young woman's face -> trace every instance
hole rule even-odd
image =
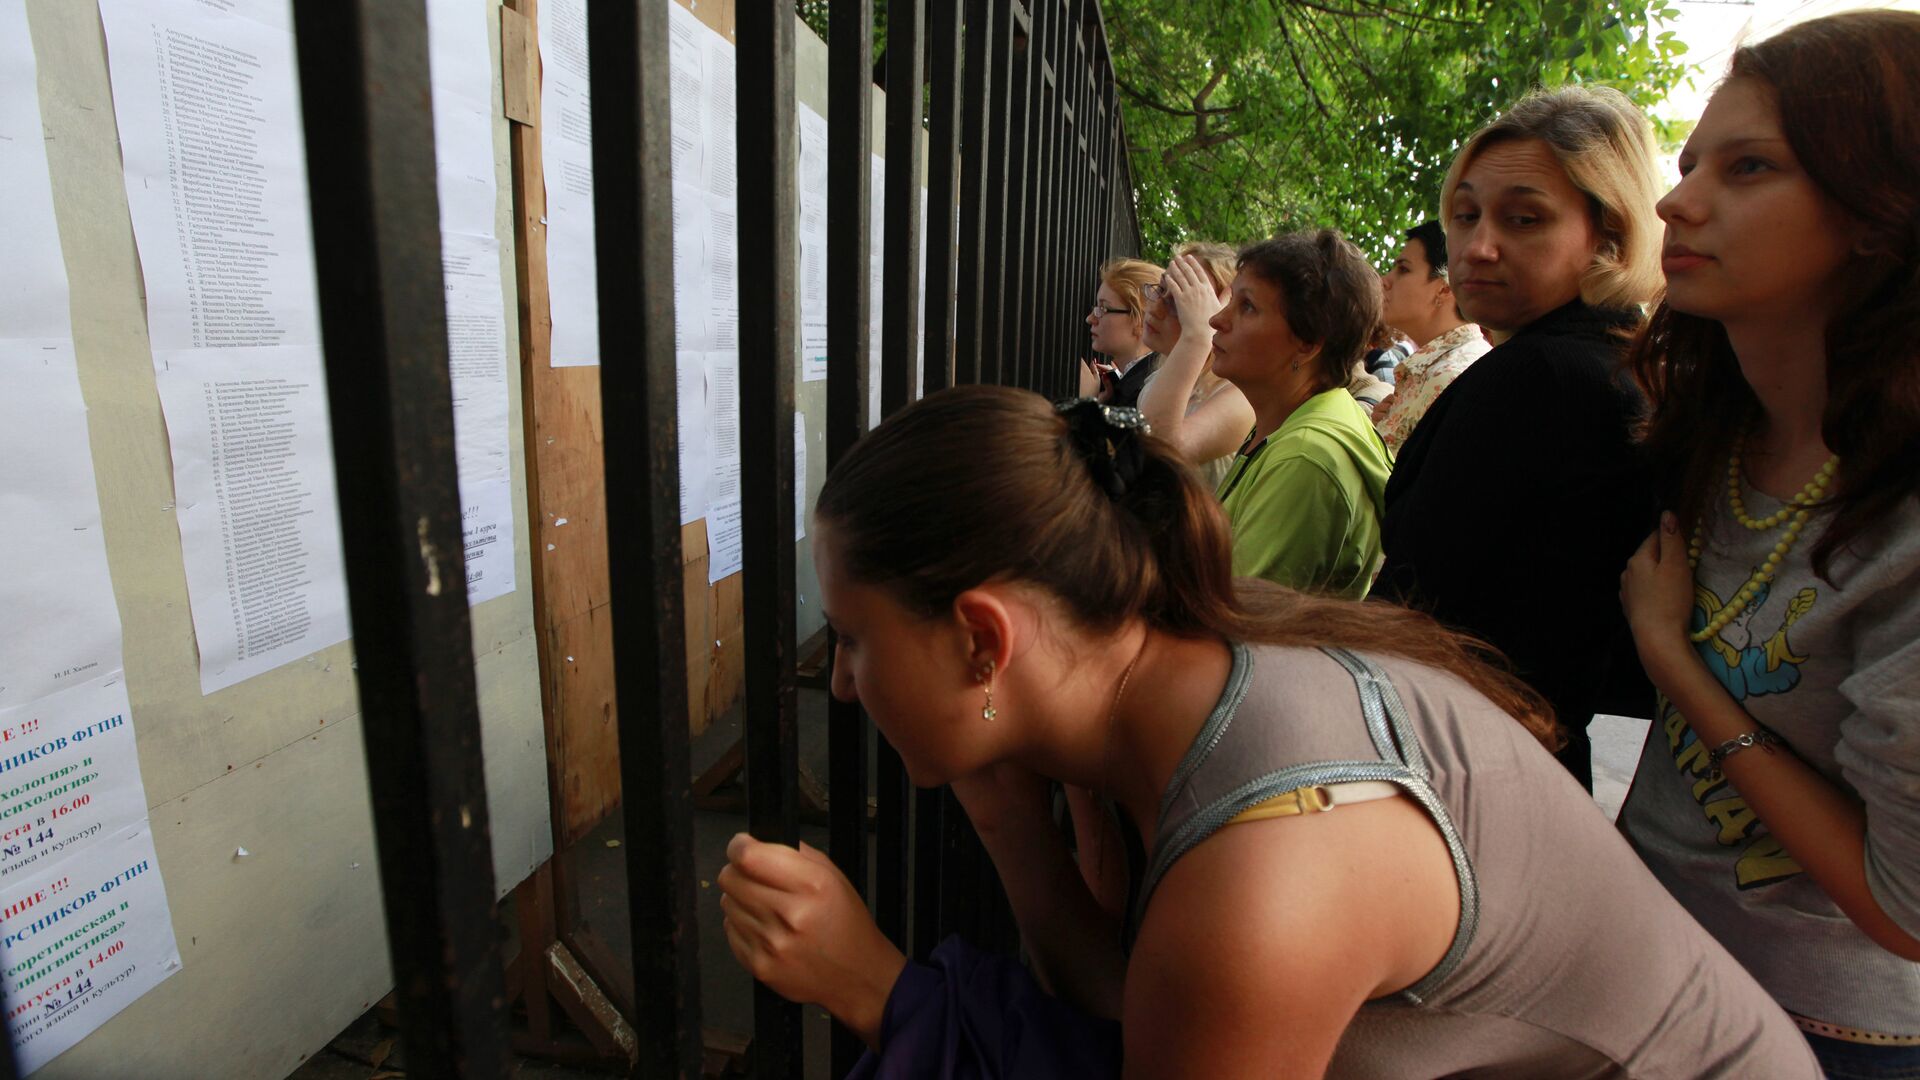
[[[908,776],[917,787],[935,787],[988,763],[982,757],[996,732],[981,715],[985,692],[968,663],[967,636],[956,623],[923,617],[903,606],[887,589],[849,579],[843,571],[832,524],[816,520],[813,547],[824,609],[837,636],[830,689],[838,700],[860,703],[901,756]]]
[[[1209,322],[1216,332],[1213,343],[1213,372],[1241,387],[1265,385],[1286,379],[1296,363],[1306,364],[1315,348],[1297,338],[1288,321],[1282,290],[1245,268],[1236,275],[1226,304]]]
[[[1092,350],[1106,355],[1130,358],[1141,346],[1139,313],[1128,306],[1111,287],[1103,283],[1098,290],[1095,304],[1086,317],[1090,333]]]
[[[1579,296],[1581,278],[1591,265],[1598,240],[1588,197],[1573,185],[1546,143],[1533,139],[1501,141],[1479,152],[1465,169],[1448,208],[1447,237],[1451,285],[1464,316],[1493,331],[1512,334]]]
[[[1144,307],[1144,319],[1141,340],[1146,347],[1162,355],[1169,353],[1180,340],[1181,328],[1176,309],[1170,298],[1168,276],[1164,271],[1155,289],[1149,290],[1151,296],[1143,295]]]
[[[1667,228],[1662,264],[1668,282],[1667,299],[1674,311],[1724,321],[1790,314],[1819,320],[1834,310],[1841,298],[1844,268],[1851,262],[1859,231],[1844,212],[1817,187],[1798,162],[1781,129],[1778,112],[1768,88],[1748,79],[1735,79],[1716,91],[1679,157],[1680,182],[1656,207]]]
[[[1410,328],[1424,327],[1447,298],[1443,294],[1448,292],[1446,281],[1434,275],[1427,258],[1425,245],[1416,240],[1409,240],[1400,251],[1393,265],[1381,277],[1383,297],[1383,318],[1387,325],[1404,333],[1411,333]]]

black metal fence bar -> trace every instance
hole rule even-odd
[[[1088,158],[1095,136],[1096,119],[1091,105],[1084,47],[1084,0],[1069,0],[1062,66],[1067,98],[1072,104],[1073,128],[1068,137],[1066,180],[1067,185],[1069,269],[1066,276],[1068,293],[1078,290],[1089,305],[1097,288],[1096,272],[1099,265],[1090,206],[1091,170]],[[1063,350],[1058,363],[1071,369],[1075,357],[1086,356],[1091,338],[1083,333],[1070,353]]]
[[[979,381],[993,383],[1008,381],[1012,375],[1003,350],[1007,290],[1011,271],[1008,257],[1013,209],[1016,204],[1017,170],[1013,157],[1016,139],[1013,100],[1015,80],[1014,0],[986,0],[991,20],[990,36],[986,46],[991,70],[987,72],[986,108],[983,122],[987,132],[983,178],[985,202],[981,262]]]
[[[1068,149],[1072,125],[1062,70],[1067,14],[1062,0],[1042,0],[1038,7],[1045,12],[1047,49],[1046,58],[1049,159],[1045,178],[1048,225],[1044,238],[1042,307],[1040,312],[1042,352],[1034,359],[1044,368],[1048,396],[1063,397],[1065,376],[1073,373],[1067,367],[1073,339],[1068,335],[1085,337],[1085,327],[1071,327],[1065,314],[1077,305],[1067,299],[1068,255],[1066,248]],[[1072,290],[1076,298],[1082,290]]]
[[[924,47],[924,0],[890,0],[887,13],[885,154],[886,164],[883,218],[882,413],[889,416],[911,401],[919,338],[919,195],[924,172],[920,150]],[[897,753],[882,737],[876,757],[877,820],[875,914],[880,927],[899,947],[907,948],[910,843],[908,779]]]
[[[422,1078],[504,1076],[506,1039],[503,974],[493,913],[495,896],[455,464],[424,3],[419,0],[339,0],[295,6],[294,17],[336,476],[353,497],[340,502],[344,560],[387,929],[409,1069]]]
[[[955,178],[958,152],[960,0],[925,0],[925,47],[918,51],[927,61],[927,105],[926,206],[923,261],[925,269],[921,317],[921,374],[923,391],[928,394],[951,385],[953,339],[950,298],[953,282]],[[942,898],[956,884],[946,881],[942,831],[946,808],[941,790],[914,791],[913,819],[911,956],[924,959],[936,945]]]
[[[995,113],[991,97],[996,64],[992,52],[994,5],[988,0],[967,0],[964,15],[959,166],[960,170],[955,313],[955,382],[980,383],[986,286],[985,273],[991,248],[986,234],[988,193],[987,186],[991,162],[989,125]]]
[[[1051,391],[1040,356],[1048,344],[1041,334],[1048,314],[1044,300],[1049,284],[1046,239],[1053,223],[1052,189],[1048,178],[1054,162],[1051,132],[1056,125],[1057,101],[1051,94],[1049,12],[1054,0],[1030,0],[1028,126],[1026,217],[1022,259],[1023,286],[1019,296],[1021,306],[1017,342],[1019,360],[1023,369],[1022,385],[1045,394]]]
[[[749,4],[736,9],[736,56],[739,250],[764,253],[764,258],[740,261],[740,413],[743,564],[744,711],[749,829],[760,840],[798,843],[798,752],[795,668],[794,456],[793,452],[794,360],[797,349],[797,162],[794,12],[780,4]],[[755,985],[753,1061],[755,1077],[800,1077],[802,1064],[800,1010],[765,985]]]
[[[873,16],[871,0],[838,0],[830,11],[828,174],[828,332],[827,447],[829,469],[838,463],[866,431],[869,405],[870,244],[879,239],[870,235],[871,182],[871,67]],[[869,897],[867,833],[868,763],[867,721],[857,702],[828,701],[830,856],[863,898]],[[854,1067],[865,1045],[843,1025],[834,1024],[830,1051],[832,1075],[843,1076]]]
[[[661,3],[591,4],[588,46],[594,121],[592,133],[599,338],[602,354],[619,360],[599,368],[609,551],[651,553],[649,559],[615,558],[609,562],[609,587],[634,988],[634,1016],[640,1076],[698,1078],[702,1039],[685,654],[685,620],[679,515],[667,10]]]
[[[1028,295],[1034,183],[1032,103],[1037,70],[1030,12],[1020,0],[1009,0],[1008,77],[1008,128],[1002,139],[1007,160],[1007,214],[1002,246],[1003,275],[1000,306],[1001,382],[1031,388],[1030,367],[1027,361],[1026,308]]]
[[[954,309],[956,242],[955,216],[960,144],[961,96],[961,0],[927,0],[929,101],[927,191],[925,312],[923,318],[925,328],[923,386],[927,394],[953,385]]]

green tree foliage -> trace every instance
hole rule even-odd
[[[1173,244],[1192,237],[1240,243],[1281,230],[1328,225],[1341,228],[1379,263],[1399,248],[1399,233],[1436,213],[1438,187],[1461,140],[1530,87],[1575,82],[1612,85],[1644,107],[1655,105],[1686,72],[1683,43],[1657,24],[1678,14],[1665,0],[1160,0],[1102,0],[1133,165],[1144,252],[1161,259]]]

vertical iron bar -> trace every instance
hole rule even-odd
[[[990,264],[988,224],[989,184],[994,111],[996,67],[993,50],[995,24],[992,0],[966,0],[960,163],[961,168],[958,273],[955,308],[955,381],[977,383],[982,381],[983,352],[982,341],[987,307],[985,273]]]
[[[1019,331],[1024,386],[1049,396],[1053,388],[1042,354],[1049,343],[1040,333],[1044,324],[1043,298],[1051,282],[1046,260],[1051,222],[1049,171],[1053,168],[1054,104],[1050,89],[1048,47],[1054,0],[1030,0],[1029,60],[1030,74],[1027,107],[1029,119],[1025,245]]]
[[[924,0],[890,0],[887,13],[886,170],[882,345],[882,412],[889,416],[913,399],[913,371],[921,338],[920,287],[921,236],[919,224],[919,203],[925,170],[922,155],[922,92],[924,81]]]
[[[763,4],[736,8],[739,250],[761,252],[765,257],[740,261],[740,414],[743,553],[743,632],[746,653],[744,698],[750,830],[757,839],[796,844],[798,757],[795,672],[794,460],[792,438],[797,323],[795,16],[791,5]],[[753,1074],[762,1078],[800,1077],[802,1064],[800,1009],[764,985],[755,984]]]
[[[829,470],[839,463],[867,429],[869,401],[870,244],[871,170],[871,66],[873,27],[872,0],[839,0],[829,13],[828,246],[828,330],[827,449]],[[867,722],[859,704],[830,696],[828,701],[830,855],[863,899],[869,896],[867,838]],[[854,1067],[865,1048],[859,1037],[837,1022],[832,1029],[831,1075],[844,1076]],[[837,664],[837,639],[830,646]]]
[[[1073,220],[1078,269],[1074,277],[1093,288],[1100,262],[1114,254],[1107,249],[1106,223],[1095,216],[1093,209],[1098,131],[1100,117],[1093,98],[1091,73],[1087,43],[1087,13],[1092,0],[1074,0],[1075,13],[1071,25],[1070,51],[1067,61],[1070,68],[1075,102],[1076,131],[1072,149],[1075,212]]]
[[[1065,180],[1069,166],[1067,147],[1070,134],[1062,68],[1063,42],[1067,14],[1063,0],[1041,0],[1047,12],[1047,100],[1049,155],[1045,184],[1046,224],[1040,337],[1044,351],[1035,361],[1045,365],[1049,397],[1065,397],[1064,376],[1074,373],[1067,367],[1071,355],[1067,311],[1083,303],[1079,289],[1071,289],[1072,300],[1068,300],[1070,268],[1066,264],[1065,238],[1066,230]],[[1087,337],[1085,325],[1072,328],[1077,337]]]
[[[1010,223],[1017,198],[1017,171],[1015,163],[1017,132],[1013,98],[1015,73],[1013,0],[988,0],[991,24],[988,56],[985,160],[982,164],[985,199],[984,247],[981,259],[979,381],[998,385],[1008,381],[1004,329],[1008,283],[1012,270],[1008,260]]]
[[[961,0],[927,0],[927,30],[929,42],[929,117],[928,132],[926,264],[927,268],[923,386],[927,394],[954,384],[955,216],[961,104]]]
[[[920,237],[918,207],[924,172],[921,150],[924,55],[924,0],[889,0],[887,12],[884,235],[882,354],[882,415],[892,415],[912,399],[915,362],[920,335],[919,289]],[[882,931],[902,949],[907,947],[909,824],[908,778],[897,753],[882,737],[876,757],[877,814],[875,916]]]
[[[437,199],[425,6],[422,0],[340,0],[294,6],[294,20],[335,467],[340,489],[354,493],[339,503],[350,610],[389,945],[408,1061],[422,1077],[500,1077],[505,1072],[505,1003],[472,647],[456,469]]]
[[[1008,105],[1009,127],[1007,139],[1007,227],[1002,239],[1005,273],[1001,293],[1000,338],[1002,383],[1032,389],[1026,357],[1028,346],[1024,319],[1030,280],[1030,259],[1032,225],[1034,81],[1036,77],[1035,48],[1030,13],[1020,0],[1010,0]]]
[[[679,507],[667,11],[659,2],[590,4],[588,31],[599,330],[602,355],[623,359],[600,368],[608,550],[649,555],[609,560],[609,584],[635,1012],[640,1076],[698,1078],[702,1049],[685,639]]]

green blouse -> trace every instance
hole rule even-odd
[[[1352,599],[1364,599],[1382,560],[1381,533],[1384,492],[1391,468],[1390,456],[1365,411],[1345,389],[1334,389],[1307,399],[1279,428],[1261,442],[1243,447],[1217,492],[1234,531],[1233,570],[1236,576],[1262,578],[1294,588]]]

